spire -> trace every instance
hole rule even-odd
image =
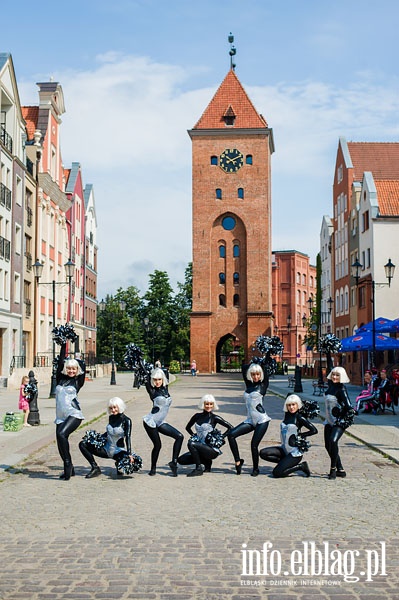
[[[230,57],[230,68],[231,70],[235,70],[236,65],[233,61],[233,57],[234,57],[236,53],[236,49],[233,44],[234,40],[234,37],[230,31],[230,33],[228,37],[228,41],[230,44],[230,49],[229,53]]]

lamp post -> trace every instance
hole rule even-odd
[[[51,282],[43,282],[39,281],[43,272],[44,264],[37,259],[35,263],[32,266],[37,286],[42,285],[52,285],[52,299],[53,305],[52,322],[53,330],[55,327],[55,302],[56,304],[55,290],[57,285],[68,285],[70,290],[71,281],[73,277],[75,268],[75,263],[70,259],[64,264],[67,280],[66,282],[58,282],[54,280]],[[52,372],[50,392],[49,397],[54,399],[57,382],[56,384],[56,375],[55,352],[55,343],[53,339],[52,344]]]
[[[99,309],[103,314],[106,308],[111,315],[111,372],[110,385],[116,385],[115,357],[115,341],[114,330],[115,310],[112,308],[108,309],[108,302],[102,300],[99,304]],[[124,312],[126,308],[126,301],[119,301],[118,305],[121,312]]]
[[[152,339],[152,363],[154,366],[155,362],[155,329],[150,327],[150,322],[148,316],[143,319],[145,329],[146,331],[146,342],[148,347],[148,334],[150,329],[151,329]],[[160,333],[162,329],[161,325],[157,325],[156,330],[158,334]]]
[[[395,267],[390,258],[389,258],[388,262],[384,265],[385,275],[389,282],[377,283],[373,278],[371,281],[367,279],[360,283],[363,285],[371,285],[372,320],[372,344],[371,367],[375,367],[376,346],[375,303],[375,289],[376,285],[381,286],[388,285],[390,288],[391,281],[394,275]],[[358,259],[357,256],[355,262],[351,265],[352,271],[352,275],[355,280],[357,289],[359,286],[360,272],[363,268],[363,266]]]
[[[333,301],[331,295],[327,301],[329,309],[326,313],[321,311],[316,313],[317,322],[311,325],[311,330],[316,333],[316,342],[319,352],[318,382],[319,385],[322,385],[324,381],[322,367],[322,352],[320,342],[322,335],[322,324],[323,316],[331,316]],[[314,309],[314,302],[313,298],[309,297],[307,301],[309,308],[309,312],[312,317]]]

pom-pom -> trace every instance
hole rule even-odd
[[[318,346],[318,351],[327,354],[327,353],[334,354],[338,353],[342,351],[342,345],[340,340],[333,334],[326,334],[319,339]]]
[[[294,445],[303,453],[308,451],[310,446],[310,445],[309,441],[298,433],[295,438],[295,443]]]
[[[104,448],[106,444],[107,439],[107,435],[105,433],[101,434],[97,432],[94,430],[88,430],[85,434],[82,439],[82,441],[86,442],[93,446],[94,448],[99,449]]]
[[[283,351],[283,345],[278,336],[268,337],[270,336],[266,336],[260,335],[257,339],[255,343],[256,348],[262,355],[266,355],[271,356],[281,355]]]
[[[200,440],[197,434],[194,434],[190,437],[189,442],[200,442]]]
[[[144,353],[140,347],[132,343],[131,343],[126,346],[126,352],[124,356],[124,360],[125,364],[129,369],[133,371],[135,375],[134,382],[134,388],[135,386],[138,390],[142,384],[143,386],[149,378],[151,371],[153,367],[152,364],[143,361]]]
[[[353,424],[354,420],[355,412],[353,408],[351,407],[346,413],[336,419],[335,424],[343,429],[347,429],[348,428]]]
[[[27,384],[26,385],[24,389],[25,395],[25,396],[29,403],[33,398],[38,391],[38,389],[35,383],[31,382]]]
[[[73,343],[77,340],[78,336],[75,331],[73,325],[66,323],[65,325],[61,325],[57,327],[54,327],[52,331],[53,339],[57,344],[61,345],[65,344],[68,339]]]
[[[210,432],[206,435],[205,442],[210,446],[214,448],[218,449],[225,444],[225,440],[221,431],[215,428]]]
[[[305,417],[307,419],[313,419],[318,416],[320,412],[320,408],[318,402],[315,400],[308,400],[304,398],[302,398],[302,406],[300,410],[299,408],[299,413]]]
[[[117,470],[127,475],[139,471],[142,467],[142,458],[138,455],[134,453],[130,454],[134,458],[132,463],[130,459],[130,455],[129,455],[124,452],[120,459],[116,455],[116,466]]]

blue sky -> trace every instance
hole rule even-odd
[[[274,133],[276,151],[272,159],[273,249],[296,249],[308,254],[314,264],[318,248],[322,215],[331,214],[333,173],[339,136],[354,141],[398,141],[399,83],[397,68],[397,38],[399,6],[395,0],[337,0],[333,3],[322,0],[169,0],[72,0],[63,4],[43,0],[32,13],[32,4],[26,0],[6,6],[7,27],[2,28],[0,51],[12,53],[22,104],[38,103],[36,82],[52,78],[63,86],[66,108],[61,133],[62,154],[65,166],[81,162],[84,182],[94,184],[99,230],[99,297],[134,284],[144,293],[149,275],[154,269],[167,270],[173,285],[184,278],[184,270],[191,257],[191,143],[186,131],[194,126],[230,67],[228,33],[235,35],[237,74],[259,112],[263,114]]]

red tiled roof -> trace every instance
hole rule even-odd
[[[28,106],[26,107],[21,107],[23,117],[26,122],[26,127],[28,138],[28,140],[32,140],[34,136],[34,133],[37,128],[38,117],[39,111],[39,106]]]
[[[348,142],[348,147],[354,169],[354,181],[362,181],[364,171],[370,171],[374,179],[399,180],[399,143],[373,142]]]
[[[234,71],[230,70],[216,92],[214,96],[199,120],[196,124],[193,129],[225,129],[226,125],[223,117],[227,114],[233,113],[236,117],[232,129],[243,128],[263,128],[268,127],[266,120],[257,112]]]
[[[379,210],[381,216],[399,216],[399,180],[375,180]]]

